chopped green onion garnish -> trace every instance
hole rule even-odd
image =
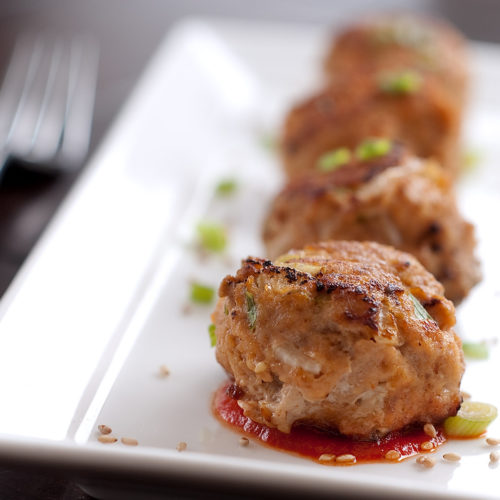
[[[409,295],[413,303],[415,316],[420,320],[432,320],[433,322],[433,319],[422,305],[418,299],[410,292],[408,292]]]
[[[216,188],[216,195],[221,196],[226,196],[231,194],[235,191],[237,187],[237,182],[233,179],[226,179],[220,181]]]
[[[356,149],[356,157],[361,160],[369,160],[378,157],[383,156],[390,152],[392,145],[391,141],[387,139],[383,138],[371,138],[362,142]]]
[[[445,431],[448,436],[463,437],[469,437],[478,436],[484,432],[488,426],[497,416],[497,410],[495,406],[485,403],[468,401],[464,401],[461,406],[456,416],[448,417],[444,422],[444,427]]]
[[[246,299],[247,311],[248,323],[251,330],[254,330],[255,328],[256,321],[257,317],[257,311],[256,306],[253,295],[250,292],[246,291]]]
[[[422,82],[422,78],[420,74],[411,70],[407,70],[397,73],[383,74],[379,80],[379,87],[385,92],[393,94],[412,94],[416,92],[420,89]]]
[[[215,223],[203,222],[198,224],[197,229],[198,236],[201,246],[208,251],[217,252],[223,252],[227,244],[226,229],[221,225]]]
[[[210,324],[208,328],[209,337],[210,339],[210,343],[211,347],[215,347],[216,343],[215,324]]]
[[[260,142],[263,148],[269,151],[275,151],[277,148],[277,141],[275,137],[270,134],[267,134],[263,133],[260,137]]]
[[[489,353],[488,346],[483,342],[476,343],[472,342],[463,342],[462,346],[464,354],[467,358],[482,360],[489,358]]]
[[[191,291],[190,296],[192,301],[196,303],[206,304],[210,304],[213,300],[216,291],[212,287],[194,282],[196,283],[191,283]]]
[[[470,149],[464,152],[462,161],[463,169],[467,171],[471,171],[478,167],[482,160],[483,156],[481,152],[477,150]]]
[[[318,169],[324,172],[332,171],[349,162],[351,158],[351,151],[347,148],[343,147],[326,153],[321,156],[318,160],[316,165]]]

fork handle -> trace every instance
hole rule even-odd
[[[9,153],[6,149],[2,149],[1,151],[0,149],[0,182],[2,180],[6,170],[7,166],[7,164],[10,158],[10,154]]]

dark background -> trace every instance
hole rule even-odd
[[[205,15],[322,24],[338,24],[366,13],[382,9],[399,10],[404,9],[435,14],[448,19],[458,26],[470,39],[500,43],[500,2],[496,0],[459,0],[385,1],[351,0],[347,2],[330,0],[90,0],[0,0],[0,77],[2,77],[17,35],[24,32],[59,34],[86,34],[95,38],[100,46],[100,65],[90,155],[94,151],[159,43],[174,23],[184,17]],[[25,170],[22,165],[12,162],[0,186],[0,295],[4,292],[59,204],[83,168],[84,163],[76,173],[53,176],[36,175]],[[78,500],[90,499],[74,483],[76,472],[41,470],[21,464],[0,464],[0,499],[50,499]],[[219,496],[201,492],[199,498],[215,498]],[[194,493],[186,489],[186,497],[194,497]],[[150,498],[150,494],[144,493],[143,498]]]

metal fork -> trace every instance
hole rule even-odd
[[[93,112],[98,66],[98,47],[93,40],[76,37],[68,41],[58,39],[52,40],[22,36],[16,44],[0,90],[0,178],[10,158],[22,159],[31,169],[47,171],[59,171],[77,168],[88,150]]]

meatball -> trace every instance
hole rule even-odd
[[[298,248],[308,243],[330,239],[369,240],[390,245],[412,254],[444,285],[446,297],[458,303],[481,278],[478,261],[474,255],[475,243],[473,226],[464,220],[458,211],[450,179],[433,161],[424,161],[411,156],[396,143],[388,154],[367,161],[353,160],[332,172],[296,179],[289,182],[274,200],[264,225],[263,234],[268,256],[274,257],[292,248]]]
[[[445,22],[418,16],[400,15],[393,15],[378,16],[347,27],[334,40],[325,61],[325,70],[329,78],[334,79],[341,75],[354,75],[362,73],[399,70],[403,68],[413,68],[436,79],[444,90],[453,94],[456,101],[463,109],[468,79],[468,70],[466,46],[463,36],[453,27]]]
[[[411,74],[396,75],[394,80],[381,80],[373,74],[337,80],[321,92],[293,108],[285,119],[281,140],[281,151],[286,174],[291,178],[316,169],[318,161],[325,152],[340,147],[353,148],[364,139],[370,137],[383,137],[400,140],[417,156],[424,158],[435,158],[446,169],[456,175],[459,165],[461,116],[459,107],[451,94],[434,80],[423,74],[419,76]]]
[[[220,297],[213,316],[217,338],[216,357],[237,386],[238,404],[249,418],[287,433],[295,423],[305,423],[362,439],[373,439],[410,425],[428,422],[437,423],[456,412],[461,402],[459,387],[464,368],[461,344],[452,327],[455,321],[454,306],[443,295],[443,288],[411,255],[371,242],[331,241],[307,246],[302,250],[281,257],[273,262],[248,257],[235,275],[224,278],[219,291]]]

